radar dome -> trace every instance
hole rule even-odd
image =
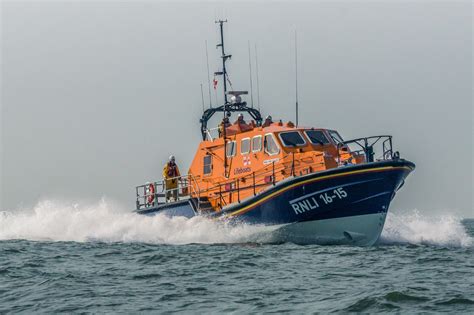
[[[242,100],[240,96],[238,95],[232,95],[230,99],[232,103],[236,104],[241,103],[241,99]]]

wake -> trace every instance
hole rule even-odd
[[[420,244],[444,246],[465,247],[469,247],[474,245],[474,239],[468,233],[462,223],[462,218],[447,214],[432,216],[423,215],[416,209],[410,212],[400,213],[392,213],[389,211],[383,231],[379,242],[383,244]]]
[[[233,226],[211,221],[202,217],[196,217],[189,219],[182,217],[170,217],[159,215],[151,217],[135,214],[112,202],[103,199],[96,204],[89,205],[69,204],[56,201],[41,201],[32,209],[28,209],[11,212],[4,211],[0,213],[0,240],[23,239],[38,241],[65,241],[86,242],[91,241],[114,242],[138,242],[162,244],[182,244],[201,243],[205,244],[220,243],[246,243],[250,242],[265,243],[270,229],[264,227],[245,225]]]
[[[158,244],[174,244],[172,245],[199,243],[203,244],[228,243],[274,243],[279,241],[275,237],[275,227],[270,227],[250,225],[228,225],[221,222],[216,222],[200,217],[196,217],[189,219],[182,217],[171,218],[160,215],[152,217],[139,215],[132,213],[118,204],[103,199],[97,203],[88,205],[74,204],[51,200],[41,201],[31,209],[0,212],[0,240],[23,239],[37,241],[64,241],[87,242],[93,241],[108,242],[138,242]],[[446,215],[429,217],[421,215],[417,210],[402,214],[389,213],[380,241],[383,244],[425,244],[441,246],[469,247],[473,245],[473,238],[468,235],[460,219],[451,215]]]

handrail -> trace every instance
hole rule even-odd
[[[255,194],[257,188],[268,186],[276,183],[276,172],[287,168],[286,163],[276,164],[273,162],[271,166],[267,165],[261,170],[240,178],[227,180],[202,191],[195,177],[191,174],[183,175],[157,181],[136,186],[137,205],[137,209],[148,208],[157,205],[165,203],[160,201],[159,197],[165,197],[167,192],[177,191],[179,196],[183,196],[178,192],[184,188],[188,188],[189,192],[185,196],[195,197],[197,200],[197,210],[200,211],[201,197],[201,193],[208,193],[219,189],[218,197],[221,201],[222,206],[228,205],[225,199],[226,195],[237,192],[238,201],[240,202],[240,192],[249,189],[253,189]],[[177,179],[179,184],[176,188],[166,189],[166,180]],[[252,185],[241,186],[239,182],[251,177],[254,179]],[[154,193],[150,193],[148,188],[152,184],[155,190]],[[153,196],[153,203],[148,202],[148,196]],[[266,177],[271,174],[269,181],[265,183]],[[230,184],[230,189],[225,187]],[[141,189],[144,194],[139,194]],[[290,168],[294,168],[293,164]],[[260,177],[257,179],[254,177]]]
[[[206,140],[213,141],[217,138],[219,137],[219,127],[215,127],[213,128],[206,128],[205,131],[206,136]],[[217,133],[217,137],[216,137],[212,135],[216,133]]]
[[[318,154],[308,155],[302,160],[301,155],[308,152],[290,152],[282,156],[277,162],[273,161],[259,169],[241,177],[229,179],[227,178],[220,182],[211,184],[211,187],[203,188],[199,184],[202,179],[197,179],[191,174],[171,178],[167,180],[175,179],[179,181],[177,188],[167,189],[165,180],[145,184],[136,187],[137,197],[137,209],[148,208],[158,204],[163,204],[159,198],[164,197],[170,192],[177,191],[177,196],[186,196],[190,198],[194,198],[197,202],[196,209],[199,213],[201,209],[201,200],[203,193],[207,197],[206,201],[211,202],[215,208],[216,205],[221,208],[233,202],[241,202],[241,192],[252,189],[254,196],[261,192],[261,188],[267,187],[271,185],[276,185],[277,182],[290,176],[297,177],[295,176],[312,173],[314,169],[313,166],[318,163]],[[392,136],[388,135],[375,136],[358,138],[341,142],[337,146],[337,161],[341,161],[342,148],[346,148],[349,155],[356,158],[358,163],[364,163],[364,160],[357,159],[357,155],[365,154],[365,162],[373,162],[375,153],[374,147],[378,142],[382,147],[382,153],[381,160],[399,159],[399,153],[393,151],[392,142]],[[351,150],[349,144],[355,144],[361,148],[360,150]],[[179,190],[187,187],[187,193],[180,195]],[[148,190],[150,184],[154,185],[154,192],[150,193]],[[148,202],[149,196],[153,196],[153,203]],[[143,190],[143,194],[140,194],[140,190]],[[319,163],[324,165],[324,161]],[[157,190],[161,187],[161,191]],[[244,184],[248,181],[249,184]]]
[[[194,183],[195,184],[190,186],[193,187],[197,187],[197,192],[195,191],[194,193],[197,197],[197,207],[198,213],[200,210],[200,196],[201,196],[200,192],[200,188],[195,178],[192,174],[188,174]],[[192,197],[192,194],[191,195]]]
[[[276,184],[277,180],[276,175],[279,171],[283,171],[288,169],[290,176],[297,176],[296,170],[303,164],[294,156],[302,153],[293,152],[286,155],[281,159],[282,163],[278,163],[272,162],[272,164],[264,167],[245,176],[237,178],[242,182],[250,181],[253,183],[247,186],[241,187],[239,186],[240,190],[256,187]],[[227,189],[222,193],[222,187],[229,186],[236,183],[236,179],[234,178],[218,183],[211,187],[201,191],[203,193],[207,193],[219,190],[220,189],[219,195],[224,194],[231,192],[235,192],[235,189]],[[272,175],[268,177],[269,182],[262,184],[258,184],[265,181],[265,175]],[[287,160],[287,158],[291,158],[291,160]],[[256,191],[253,193],[256,194]]]
[[[168,202],[166,201],[160,201],[159,197],[166,197],[167,193],[176,191],[177,198],[184,196],[193,197],[197,198],[197,210],[200,210],[201,197],[200,189],[195,178],[192,174],[185,174],[187,175],[177,176],[157,181],[136,186],[136,203],[137,209],[147,208]],[[166,181],[170,180],[176,180],[178,184],[176,188],[166,188]],[[180,193],[180,190],[186,190],[188,191],[185,193]],[[153,201],[148,201],[152,195],[153,197]],[[152,192],[149,185],[153,185],[153,190]],[[143,194],[139,193],[143,190]]]
[[[355,144],[359,146],[362,150],[353,151],[352,153],[364,152],[365,157],[367,162],[373,162],[375,153],[374,151],[374,147],[380,140],[385,138],[382,143],[382,153],[381,160],[386,160],[393,159],[395,156],[392,146],[392,135],[377,135],[379,136],[374,136],[358,138],[345,141],[338,143],[337,148],[338,148],[337,157],[340,161],[340,156],[339,149],[343,147],[348,147],[349,144]]]
[[[254,196],[257,194],[257,188],[261,188],[276,184],[277,180],[276,175],[279,171],[283,171],[289,168],[291,176],[297,176],[295,171],[297,164],[301,165],[300,161],[292,160],[290,165],[288,165],[288,161],[282,159],[283,163],[278,163],[272,162],[272,166],[268,165],[264,168],[258,171],[237,179],[233,179],[218,183],[215,185],[201,192],[206,193],[211,193],[215,192],[216,196],[210,198],[210,200],[214,200],[218,199],[220,202],[220,207],[227,205],[226,198],[236,193],[237,201],[240,202],[240,192],[247,190],[252,189]],[[245,183],[250,177],[252,181],[249,185],[241,186],[240,182]]]

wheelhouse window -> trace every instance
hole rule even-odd
[[[268,134],[266,135],[265,136],[265,142],[264,146],[265,148],[265,152],[270,155],[274,155],[279,153],[279,148],[272,134]]]
[[[211,173],[212,171],[212,156],[210,155],[205,155],[203,159],[203,174],[206,175]]]
[[[329,134],[336,144],[344,142],[342,138],[337,131],[331,130],[330,129]]]
[[[260,152],[262,148],[262,136],[256,136],[252,138],[252,152]]]
[[[323,131],[319,130],[306,130],[305,133],[309,139],[312,144],[321,145],[329,144],[329,141]]]
[[[241,140],[241,154],[244,155],[249,153],[250,151],[250,138],[246,138]]]
[[[289,147],[304,146],[306,143],[301,134],[297,131],[293,131],[289,132],[282,132],[278,135],[282,141],[284,146]]]
[[[226,156],[229,157],[234,157],[236,154],[236,141],[231,141],[226,144]]]

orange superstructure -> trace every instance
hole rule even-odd
[[[214,138],[209,135],[199,146],[188,173],[196,180],[201,198],[207,198],[215,211],[219,211],[224,206],[240,201],[258,194],[269,186],[293,176],[313,173],[337,167],[345,163],[359,163],[364,161],[356,154],[350,153],[348,147],[342,144],[342,140],[337,132],[332,130],[297,127],[291,122],[274,122],[267,126],[259,126],[252,120],[249,124],[243,124],[236,122],[226,128],[225,139],[221,131],[221,136]]]

